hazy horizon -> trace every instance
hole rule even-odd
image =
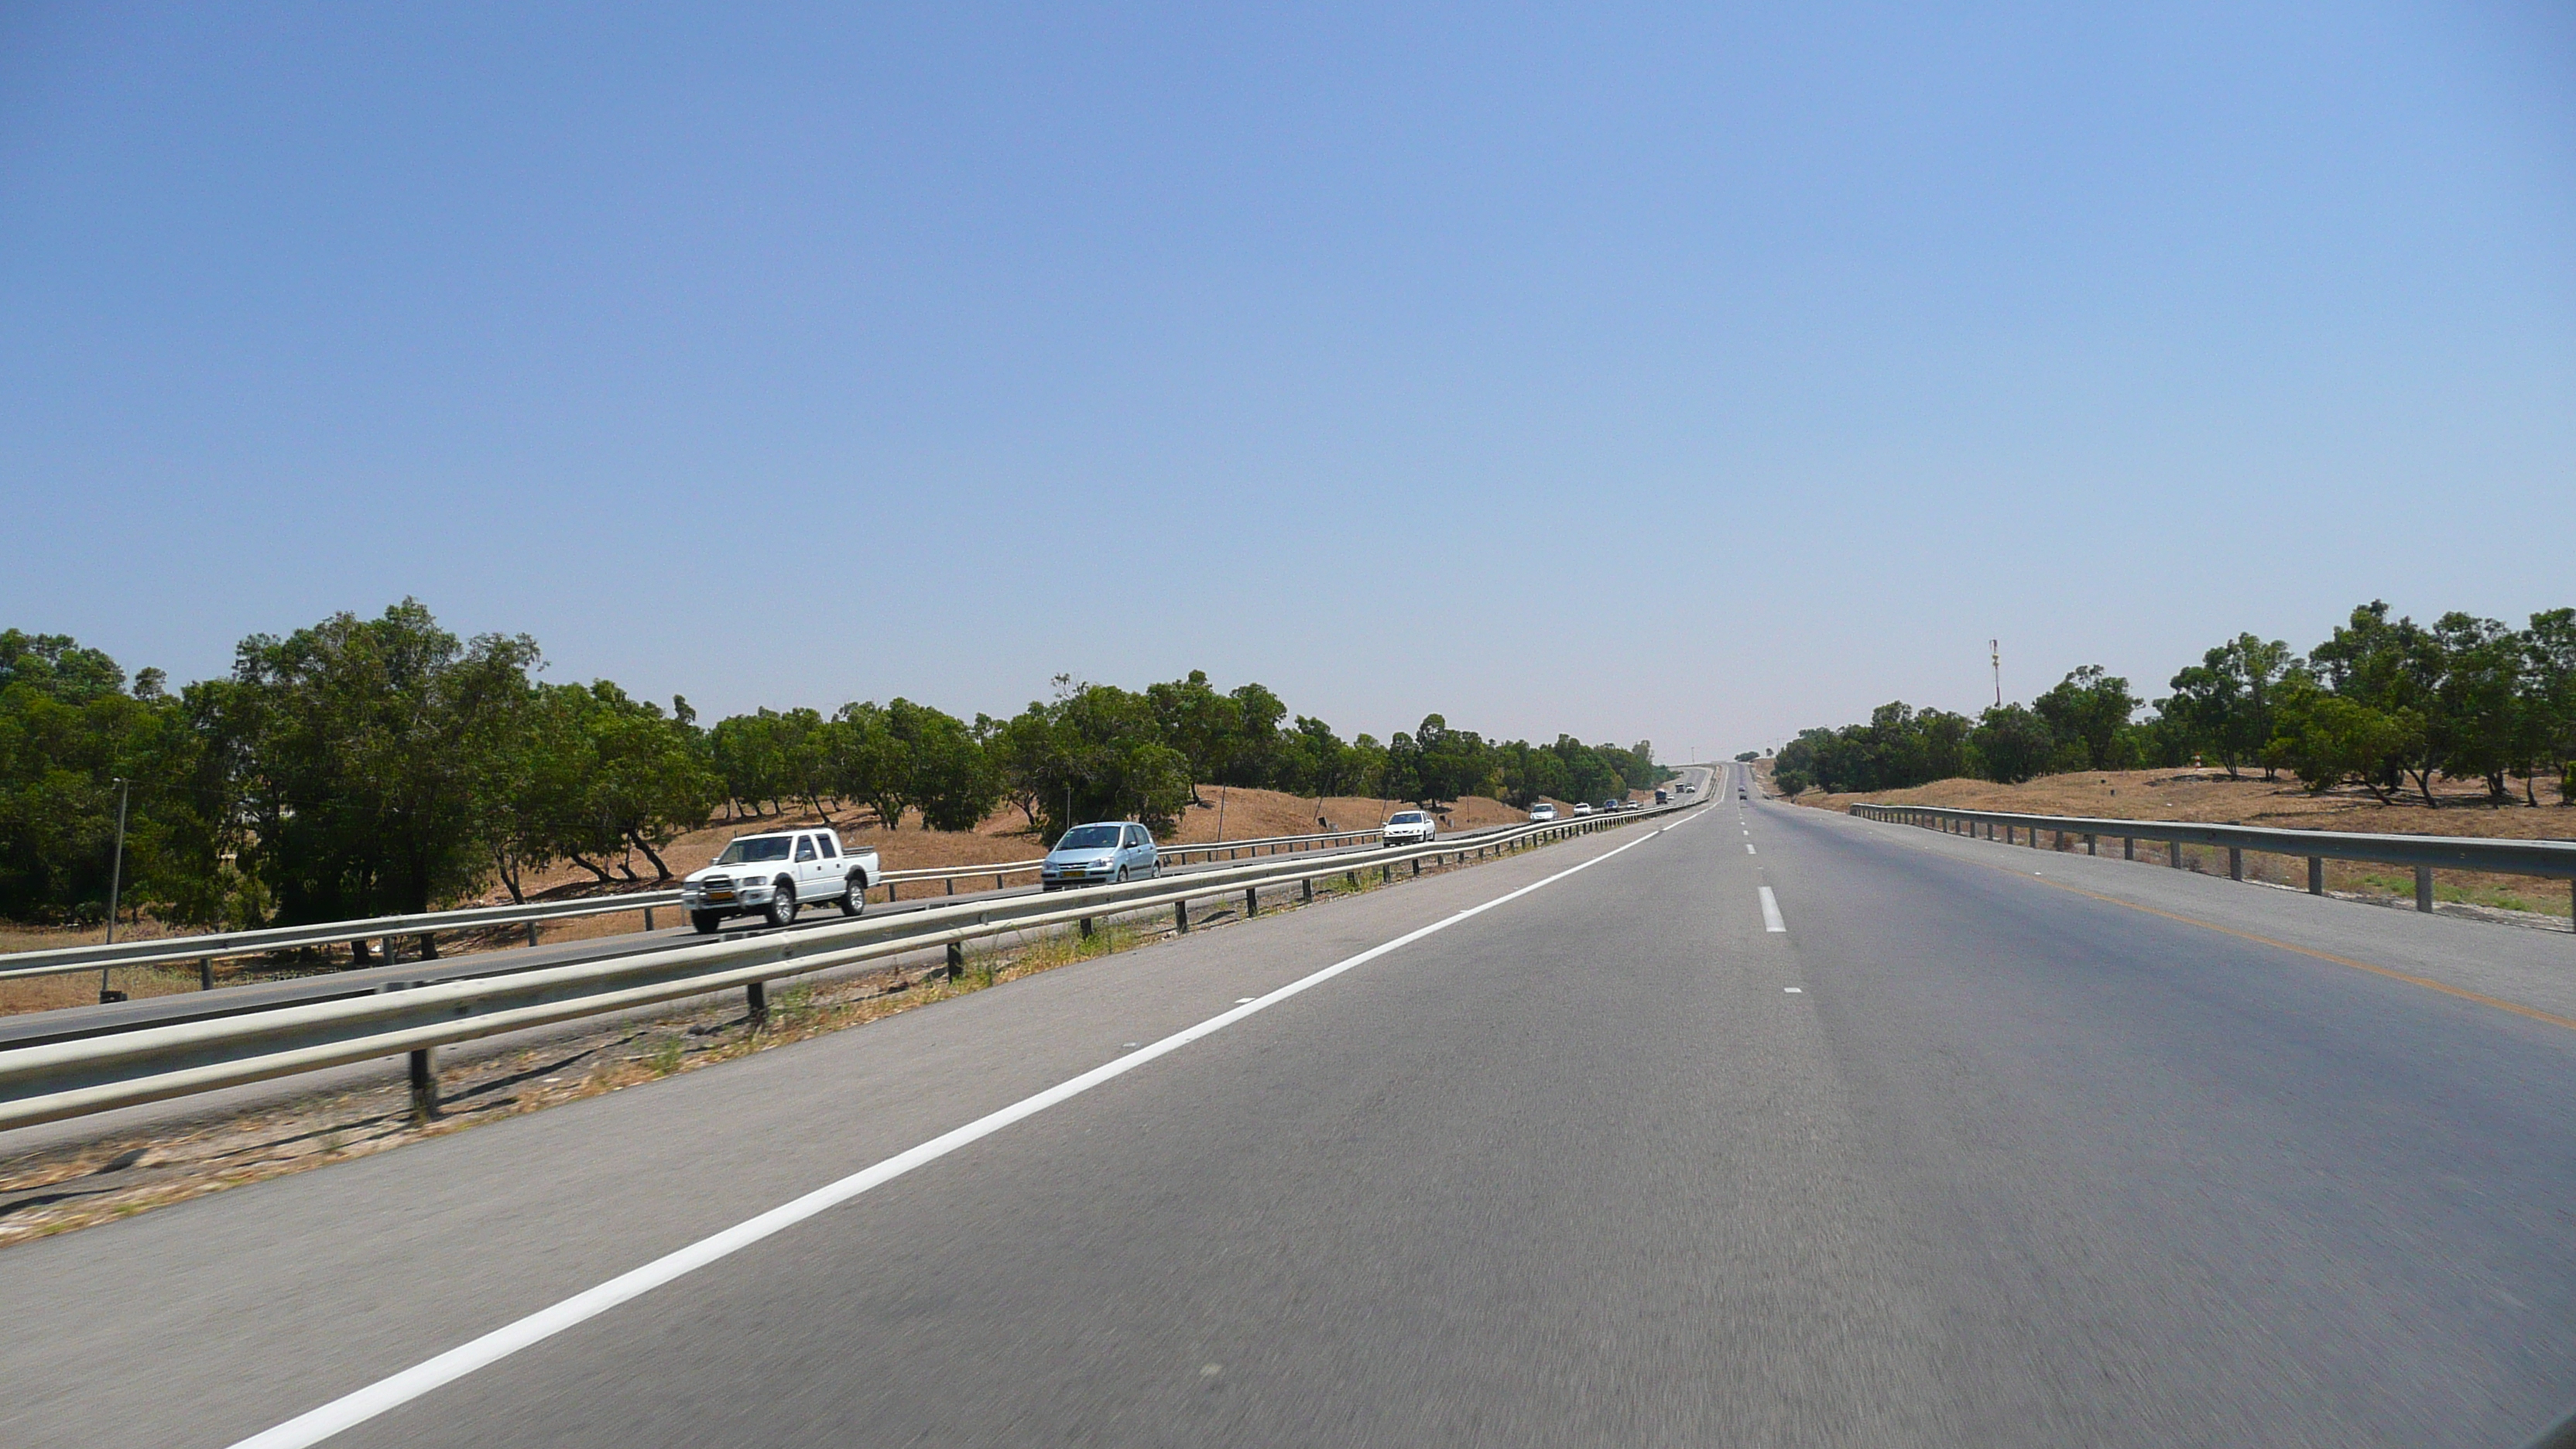
[[[534,634],[556,680],[604,677],[706,714],[903,695],[963,714],[1016,711],[1060,673],[1136,687],[1200,667],[1225,686],[1257,679],[1347,734],[1408,729],[1428,710],[1492,736],[1653,742],[1666,760],[1727,755],[1897,699],[1971,712],[1992,698],[1986,641],[2001,638],[2008,697],[2098,662],[2154,697],[2173,671],[2242,629],[2309,647],[2357,603],[2504,617],[2576,603],[2558,545],[2576,507],[2576,20],[2545,5],[2388,5],[2355,10],[2200,6],[2129,17],[2025,8],[1602,12],[1042,10],[439,12],[19,10],[0,34],[0,475],[15,521],[0,624],[69,635],[181,681],[223,672],[236,640],[418,596],[450,629]]]

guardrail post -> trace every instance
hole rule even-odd
[[[2314,895],[2324,895],[2324,858],[2310,855],[2307,859],[2307,892]]]
[[[214,987],[212,958],[199,958],[198,965],[202,990],[211,991]]]
[[[2181,842],[2177,840],[2165,842],[2168,854],[2168,865],[2172,868],[2179,870],[2184,868]]]
[[[433,1055],[435,1047],[423,1047],[408,1052],[409,1081],[412,1120],[415,1126],[424,1125],[440,1116],[437,1077]]]
[[[2136,836],[2123,836],[2123,858],[2133,862],[2136,858]]]
[[[2230,847],[2228,852],[2230,880],[2242,882],[2244,878],[2242,849],[2237,847]]]
[[[887,897],[888,903],[893,903],[897,898],[898,886],[896,882],[889,879],[886,883],[888,893]]]
[[[539,926],[537,922],[531,921],[527,923],[526,942],[528,947],[532,948],[537,946],[539,942]]]
[[[1003,874],[997,873],[995,877],[995,885],[994,890],[999,891],[1005,889],[1004,878]]]
[[[764,982],[755,981],[746,986],[747,1016],[749,1026],[756,1031],[765,1027],[769,1018],[769,1009]]]
[[[1175,921],[1177,933],[1186,935],[1190,929],[1187,901],[1175,901]]]
[[[1412,859],[1411,866],[1411,874],[1416,877],[1420,876],[1422,869],[1422,858],[1417,856]]]
[[[1257,887],[1247,887],[1245,891],[1245,917],[1249,919],[1258,913],[1258,902]]]
[[[2087,832],[2083,837],[2087,856],[2098,856],[2098,845],[2097,836],[2093,833]]]
[[[649,906],[644,909],[644,928],[649,933],[655,929],[655,908]]]
[[[946,894],[952,896],[956,894],[955,879],[954,875],[945,878],[946,886]]]
[[[1301,902],[1310,903],[1314,900],[1314,883],[1311,877],[1300,882],[1301,888]]]
[[[952,980],[962,976],[964,967],[964,953],[961,943],[952,941],[946,945],[945,958],[947,976]]]
[[[1087,940],[1094,935],[1094,918],[1084,917],[1079,922],[1080,935]]]
[[[2433,867],[2418,864],[2414,869],[2416,910],[2423,913],[2432,913],[2434,909],[2434,892]]]

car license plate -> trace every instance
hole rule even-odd
[[[710,901],[731,901],[735,899],[735,893],[730,890],[722,890],[718,891],[709,891],[705,897]]]

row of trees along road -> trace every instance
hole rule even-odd
[[[1890,702],[1863,724],[1804,731],[1778,754],[1774,775],[1782,790],[1876,791],[1965,776],[2013,783],[2053,772],[2177,766],[2207,758],[2234,776],[2256,768],[2269,780],[2288,770],[2312,792],[2357,784],[2385,805],[2407,791],[2427,806],[2439,805],[2433,780],[2480,781],[2488,802],[2539,805],[2537,781],[2551,778],[2558,804],[2576,803],[2576,608],[2535,613],[2524,628],[2453,611],[2424,626],[2377,601],[2361,607],[2303,657],[2282,641],[2242,633],[2171,676],[2168,695],[2150,702],[2135,697],[2127,680],[2087,665],[2032,701],[1985,709],[1978,718]]]
[[[542,683],[539,646],[526,635],[457,638],[409,599],[372,620],[344,613],[289,635],[244,639],[231,674],[172,690],[157,669],[128,676],[110,656],[66,637],[0,630],[0,917],[31,922],[98,921],[108,898],[119,777],[131,782],[123,900],[177,925],[250,927],[435,909],[499,886],[521,900],[533,874],[570,863],[604,883],[670,879],[669,843],[716,820],[754,821],[797,807],[937,830],[969,830],[1006,803],[1046,839],[1078,819],[1133,817],[1166,832],[1206,784],[1407,799],[1434,806],[1474,793],[1525,805],[1541,797],[1601,799],[1665,779],[1649,747],[1488,741],[1430,714],[1414,732],[1347,740],[1255,683],[1220,692],[1201,671],[1138,692],[1059,676],[1049,697],[1008,718],[961,718],[906,699],[748,713],[703,726],[683,697],[666,708],[606,682]]]

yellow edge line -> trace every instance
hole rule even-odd
[[[2401,982],[2576,1032],[2576,1019],[2431,979],[2088,890],[2033,872],[2028,874],[1987,861],[1963,860],[1967,863],[2098,901]]]

